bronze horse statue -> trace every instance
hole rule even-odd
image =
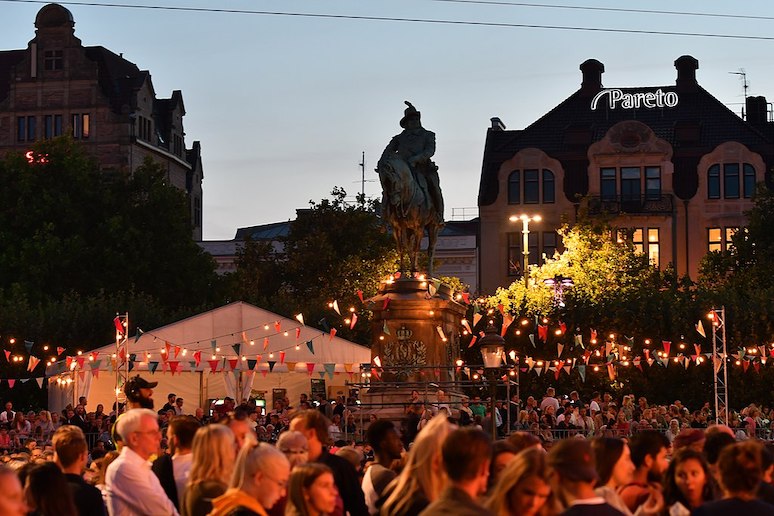
[[[418,259],[422,239],[426,230],[428,237],[428,278],[432,277],[436,243],[439,232],[443,225],[427,194],[419,184],[413,172],[403,159],[395,157],[381,159],[377,170],[383,190],[382,215],[392,229],[400,259],[400,271],[414,273],[418,271]],[[410,269],[406,269],[407,261]]]

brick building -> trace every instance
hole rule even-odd
[[[746,98],[746,120],[741,119],[697,83],[698,60],[686,55],[676,60],[677,77],[674,85],[636,88],[602,88],[603,63],[592,59],[581,64],[582,87],[524,130],[507,130],[499,118],[493,118],[485,144],[478,202],[480,220],[479,287],[489,293],[518,279],[522,271],[522,223],[509,221],[510,215],[540,215],[542,220],[529,226],[529,264],[537,264],[562,246],[556,232],[564,220],[573,222],[583,207],[592,215],[609,214],[618,233],[610,238],[628,239],[658,267],[674,265],[679,274],[696,278],[700,259],[710,251],[726,251],[732,235],[746,224],[745,212],[751,208],[756,185],[763,182],[773,188],[771,168],[774,164],[774,124],[769,122],[765,97]]]
[[[202,184],[203,176],[200,144],[196,140],[190,148],[186,148],[183,120],[185,109],[181,92],[175,89],[170,98],[157,98],[149,73],[101,46],[84,47],[74,33],[75,22],[69,10],[57,4],[48,4],[39,11],[35,20],[35,36],[24,50],[0,51],[0,153],[26,150],[36,140],[69,134],[82,143],[95,158],[105,173],[132,173],[148,156],[166,168],[168,183],[188,193],[194,240],[202,240]]]

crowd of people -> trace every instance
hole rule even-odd
[[[296,407],[282,399],[265,415],[249,400],[239,405],[229,398],[212,407],[187,410],[183,400],[171,393],[159,411],[154,405],[153,390],[157,384],[136,376],[126,383],[127,405],[105,413],[101,405],[89,412],[86,398],[59,414],[42,412],[18,416],[9,402],[0,416],[0,515],[171,515],[210,516],[430,515],[684,515],[749,514],[774,515],[774,459],[772,444],[755,438],[756,433],[708,423],[713,418],[708,405],[692,413],[678,402],[666,407],[650,406],[645,399],[625,395],[619,404],[607,394],[582,402],[576,392],[559,399],[550,388],[544,398],[496,404],[494,415],[481,398],[451,400],[440,390],[431,402],[415,391],[404,404],[401,423],[369,416],[361,441],[355,428],[354,402],[342,397],[334,403],[313,403],[303,394]],[[768,410],[748,406],[743,419],[752,419],[757,428],[768,428]],[[502,437],[492,441],[492,424]],[[523,424],[536,416],[538,427]]]

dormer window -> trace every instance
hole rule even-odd
[[[63,50],[48,50],[44,52],[44,70],[49,71],[54,71],[63,70],[64,66],[63,65]]]

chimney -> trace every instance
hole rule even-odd
[[[493,117],[490,119],[491,123],[491,130],[494,131],[504,131],[506,127],[499,117]]]
[[[675,60],[674,65],[677,70],[677,75],[676,84],[678,92],[685,92],[696,91],[698,84],[696,80],[696,71],[699,67],[698,60],[688,55],[684,55]]]
[[[602,88],[602,84],[601,77],[604,72],[604,65],[600,62],[594,59],[589,59],[582,63],[579,68],[582,72],[582,77],[581,92],[585,95],[592,96],[599,92]]]
[[[768,120],[767,113],[768,106],[765,96],[752,96],[746,98],[746,118],[747,122],[756,127],[762,127],[766,125]]]

